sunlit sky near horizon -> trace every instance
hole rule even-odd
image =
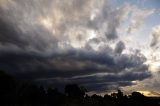
[[[66,84],[71,83],[76,83],[87,88],[90,92],[111,92],[115,90],[120,89],[126,92],[139,91],[151,96],[160,94],[160,77],[159,79],[160,71],[160,0],[0,0],[0,69],[4,70],[18,78],[31,80],[37,83],[45,86],[49,86],[61,88]]]

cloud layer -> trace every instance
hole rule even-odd
[[[140,81],[151,76],[151,74],[148,70],[148,67],[144,64],[146,61],[146,57],[138,50],[128,53],[124,52],[126,48],[125,43],[119,39],[118,31],[117,30],[128,15],[129,4],[125,4],[116,9],[112,8],[112,4],[107,0],[99,0],[101,1],[93,0],[66,0],[62,1],[56,0],[35,0],[31,1],[21,0],[10,0],[4,1],[2,0],[0,7],[0,68],[14,75],[19,78],[32,80],[38,83],[43,83],[52,86],[61,86],[68,83],[76,83],[83,85],[92,90],[113,90],[125,86],[134,85],[133,81],[138,80]]]

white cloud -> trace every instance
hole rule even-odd
[[[150,45],[152,46],[150,47],[154,47],[159,48],[160,46],[160,42],[159,44],[160,40],[160,25],[155,27],[152,29],[151,37],[152,35],[152,40]]]
[[[130,21],[131,19],[131,22],[128,28],[127,32],[130,33],[136,32],[139,28],[140,29],[143,24],[143,20],[147,17],[153,14],[155,11],[154,9],[148,10],[150,9],[141,9],[135,6],[133,6],[132,5],[131,10],[132,15]]]

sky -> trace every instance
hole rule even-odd
[[[120,89],[126,92],[138,91],[151,96],[160,95],[160,48],[160,0],[0,0],[0,69],[9,73],[22,80],[29,80],[47,87],[55,87],[62,88],[65,84],[74,83],[86,87],[90,92],[102,93],[111,92]]]

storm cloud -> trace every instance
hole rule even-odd
[[[107,0],[68,0],[61,1],[57,0],[35,0],[31,1],[21,0],[8,0],[6,1],[2,0],[0,6],[0,69],[4,70],[12,74],[18,78],[31,80],[40,83],[44,83],[53,86],[61,86],[70,83],[76,83],[83,85],[92,90],[97,90],[116,89],[123,86],[133,85],[132,81],[138,80],[141,81],[151,76],[147,66],[144,64],[146,61],[146,57],[139,52],[128,53],[122,52],[126,49],[124,42],[119,40],[119,36],[117,30],[123,20],[127,17],[128,11],[127,12],[128,5],[123,5],[116,9],[111,8],[111,3]]]

